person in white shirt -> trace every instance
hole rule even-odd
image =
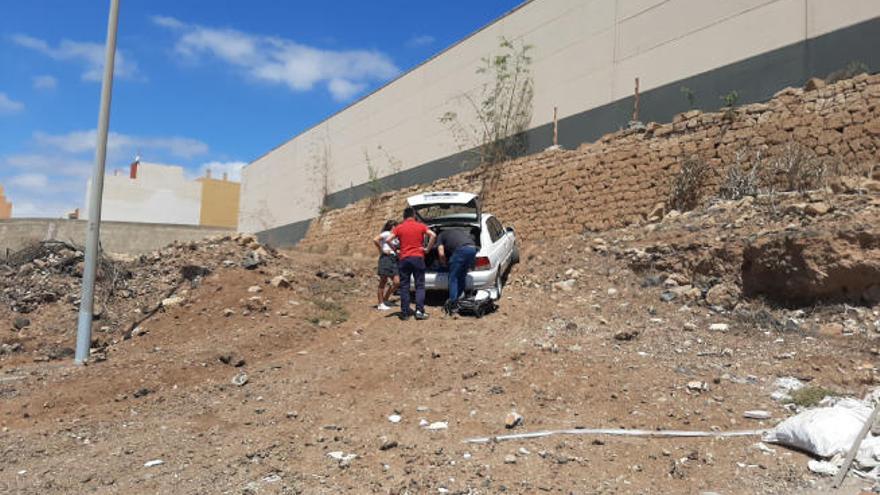
[[[394,291],[398,289],[400,282],[397,256],[399,243],[398,239],[393,239],[388,243],[388,239],[392,237],[392,230],[398,223],[390,219],[385,224],[380,234],[374,238],[373,242],[379,251],[377,273],[379,277],[379,282],[377,294],[378,302],[377,309],[383,311],[392,309],[387,303]]]

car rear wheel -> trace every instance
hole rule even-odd
[[[518,246],[515,245],[512,251],[511,256],[511,266],[520,262],[520,255],[519,251]]]
[[[495,284],[494,284],[498,299],[499,297],[499,300],[502,294],[504,282],[503,280],[504,278],[503,276],[500,272],[496,277]]]

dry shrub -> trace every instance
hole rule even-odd
[[[734,157],[734,161],[727,169],[726,174],[719,189],[719,197],[728,200],[738,200],[748,196],[756,196],[760,191],[762,183],[762,173],[765,168],[764,160],[760,151],[754,153],[754,160],[749,149],[744,148],[737,151]]]
[[[807,191],[824,187],[829,170],[827,161],[817,156],[813,150],[796,142],[790,142],[784,146],[779,154],[770,161],[771,184],[767,186],[773,188],[777,185],[782,191],[797,192],[803,193]]]
[[[708,166],[706,162],[698,157],[693,156],[686,158],[673,180],[669,203],[675,209],[681,211],[688,211],[698,206],[705,186],[708,174]]]

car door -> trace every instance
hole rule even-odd
[[[486,229],[488,232],[490,240],[490,245],[486,253],[490,260],[491,266],[498,267],[500,273],[502,272],[504,259],[503,244],[503,231],[500,227],[500,223],[494,217],[489,216],[486,221]]]
[[[496,242],[498,251],[499,265],[502,272],[508,268],[511,260],[511,255],[513,247],[513,236],[503,228],[503,226],[496,217],[492,217],[490,220],[492,224],[491,230],[496,231],[497,240]]]

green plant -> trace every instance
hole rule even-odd
[[[685,159],[673,180],[669,203],[674,209],[681,211],[688,211],[698,206],[706,181],[708,174],[708,166],[705,161],[696,156],[692,156]]]
[[[838,397],[840,394],[826,388],[817,386],[806,386],[790,393],[791,398],[788,402],[796,405],[802,408],[808,408],[817,406],[825,397]]]
[[[695,108],[695,93],[689,88],[685,86],[681,86],[680,91],[687,101],[689,109]]]
[[[734,90],[720,97],[723,102],[725,107],[735,107],[739,99],[739,93],[735,90]]]
[[[860,61],[850,61],[846,66],[831,73],[826,78],[826,83],[831,84],[845,79],[849,79],[859,74],[869,72],[869,67],[864,63]]]
[[[530,53],[531,45],[502,38],[499,47],[499,53],[482,58],[476,73],[485,79],[478,91],[464,93],[454,100],[464,101],[471,115],[464,118],[456,111],[447,111],[438,119],[448,128],[461,149],[475,149],[480,165],[490,165],[505,161],[525,149],[524,132],[532,119],[533,81],[530,68],[532,61]]]

